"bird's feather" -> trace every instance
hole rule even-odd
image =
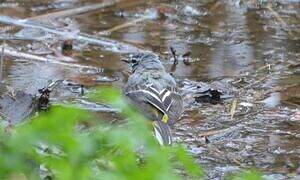
[[[178,119],[182,111],[182,99],[179,93],[175,87],[171,87],[165,88],[159,91],[152,85],[154,84],[148,84],[150,85],[140,86],[135,86],[128,90],[125,94],[138,105],[141,105],[146,102],[150,104],[159,110],[161,113],[166,114],[173,120]]]

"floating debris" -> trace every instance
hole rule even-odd
[[[203,92],[200,92],[194,95],[195,101],[199,103],[207,103],[216,104],[221,102],[221,97],[222,93],[217,90],[216,90],[209,89]]]
[[[221,103],[223,99],[224,100],[230,99],[234,97],[229,94],[233,92],[226,92],[228,88],[225,88],[221,85],[216,86],[216,84],[221,84],[219,83],[214,83],[216,82],[209,83],[190,81],[192,80],[187,80],[187,79],[183,81],[183,84],[181,84],[184,96],[188,96],[192,94],[192,96],[197,103],[207,103],[216,104]],[[220,88],[221,89],[216,89],[216,87]]]
[[[191,64],[190,61],[191,51],[190,51],[186,52],[186,53],[182,55],[184,65],[185,64],[186,65],[190,65]]]
[[[40,94],[39,98],[38,96],[38,101],[37,106],[38,110],[47,110],[49,108],[50,96],[51,90],[48,88],[42,88],[44,89],[39,89],[38,91]]]
[[[62,44],[61,51],[62,49],[62,54],[66,56],[68,56],[72,55],[73,51],[73,40],[71,39],[66,39],[68,40],[64,40]]]

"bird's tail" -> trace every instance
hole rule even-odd
[[[160,145],[172,145],[172,136],[170,127],[168,123],[161,120],[157,120],[152,122],[154,129],[155,136],[158,141]]]

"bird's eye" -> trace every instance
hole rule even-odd
[[[138,60],[132,59],[132,63],[134,63],[134,64],[138,62],[136,61]]]

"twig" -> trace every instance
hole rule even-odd
[[[93,11],[111,6],[112,6],[121,1],[122,0],[112,0],[101,3],[98,3],[85,6],[77,8],[64,10],[56,12],[53,12],[45,14],[27,18],[29,20],[34,20],[44,22],[58,18],[60,18],[68,16],[72,16],[81,14]],[[6,32],[15,29],[15,26],[7,26],[1,29],[2,32]]]
[[[230,128],[218,130],[213,130],[199,134],[197,135],[200,137],[205,137],[212,136],[218,134],[222,134],[222,133],[224,134],[231,131],[235,130],[237,128],[234,128],[230,127]]]
[[[125,28],[136,25],[137,23],[145,20],[150,19],[150,17],[149,16],[145,16],[128,22],[127,22],[120,25],[118,25],[110,29],[102,31],[99,32],[100,35],[110,35],[112,32]]]
[[[221,5],[220,1],[215,1],[209,10],[209,11],[213,11]]]
[[[292,102],[290,102],[286,100],[282,100],[282,103],[285,104],[286,104],[293,107],[299,108],[300,106],[299,104]]]
[[[62,62],[52,59],[48,59],[44,57],[34,55],[17,51],[8,49],[7,48],[3,51],[5,55],[21,58],[32,60],[34,60],[44,62],[50,63],[57,64],[65,66],[81,68],[96,69],[97,69],[96,67],[84,65],[77,64],[73,64]],[[3,46],[0,46],[1,47],[3,48]]]
[[[273,13],[274,16],[281,25],[283,30],[288,32],[289,35],[292,35],[290,29],[288,29],[288,25],[286,23],[280,16],[272,7],[271,3],[268,3],[268,5],[266,7],[269,11]]]
[[[76,33],[67,32],[62,29],[57,28],[50,26],[45,25],[28,20],[13,18],[6,16],[0,16],[0,22],[7,24],[10,24],[18,26],[33,28],[39,29],[49,33],[55,34],[59,36],[66,37],[70,37],[68,38],[80,41],[84,41],[90,44],[98,45],[104,47],[104,49],[114,52],[125,53],[140,52],[144,51],[132,45],[121,42],[106,38],[101,37],[97,37],[86,34],[80,33]]]
[[[3,34],[1,35],[0,36],[0,40],[16,40],[31,41],[42,41],[38,39],[37,38],[27,37],[19,37],[14,35],[8,34]]]
[[[99,104],[94,102],[90,102],[82,99],[78,99],[77,101],[79,105],[82,109],[87,109],[98,112],[112,112],[119,113],[122,112],[118,109],[113,108],[108,106]]]
[[[178,60],[176,54],[176,50],[172,47],[170,47],[170,49],[174,59],[174,61],[173,65],[177,65],[178,64]]]
[[[64,11],[54,12],[37,16],[29,18],[27,19],[34,20],[45,21],[52,19],[64,17],[68,16],[72,16],[81,14],[93,11],[111,6],[112,6],[121,0],[112,0],[108,1],[105,1],[105,2],[88,5],[81,7],[72,9],[62,10]]]
[[[267,69],[271,70],[269,69],[273,66],[275,66],[281,63],[282,62],[278,61],[272,64],[267,64],[257,69],[256,72],[258,72],[262,71],[266,69]]]
[[[300,63],[296,63],[298,64],[290,64],[286,67],[291,68],[293,69],[294,68],[300,68]]]

